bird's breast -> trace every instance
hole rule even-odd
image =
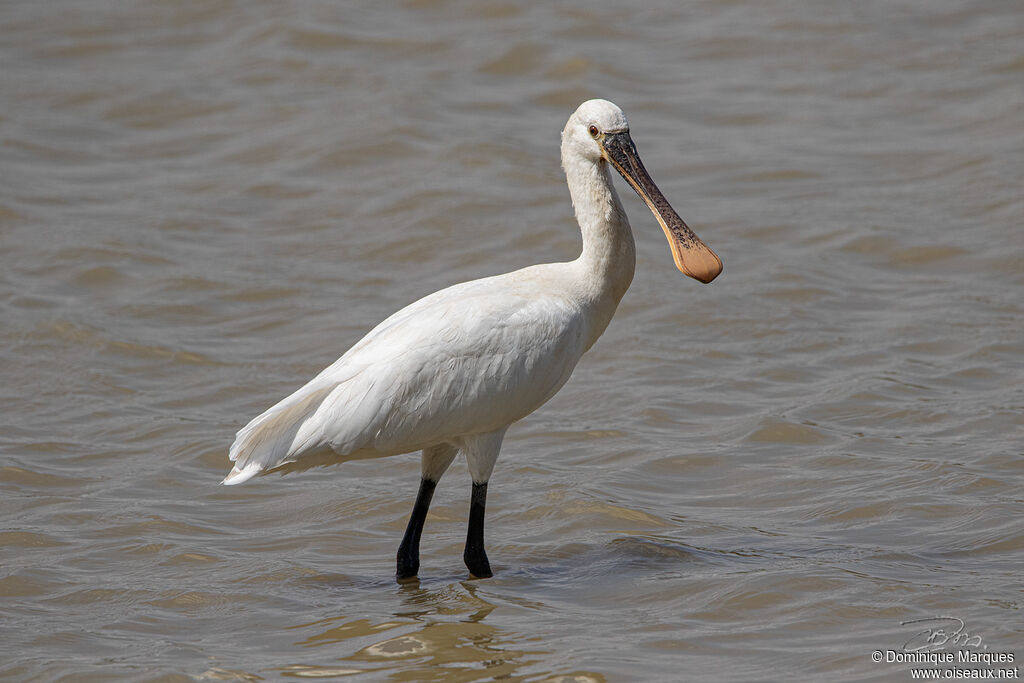
[[[579,309],[558,297],[524,298],[506,297],[500,306],[470,301],[432,324],[426,323],[385,361],[376,363],[375,370],[366,374],[377,379],[365,401],[378,408],[372,438],[374,448],[385,453],[417,449],[432,441],[454,436],[492,431],[523,418],[551,398],[569,378],[586,346],[586,322]]]

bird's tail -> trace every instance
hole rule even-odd
[[[335,386],[329,384],[290,396],[254,419],[237,433],[229,453],[229,459],[234,462],[233,468],[221,483],[225,485],[233,485],[243,483],[255,476],[296,460],[319,435],[307,433],[301,428]]]

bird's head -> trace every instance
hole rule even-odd
[[[700,240],[675,211],[653,181],[643,165],[630,135],[627,119],[620,108],[607,100],[595,99],[582,103],[568,121],[562,134],[563,154],[567,148],[574,154],[595,164],[608,163],[623,177],[649,207],[663,229],[678,269],[685,274],[704,283],[710,283],[722,271],[722,263],[718,256]]]

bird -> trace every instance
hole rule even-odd
[[[618,106],[602,98],[583,102],[569,118],[561,134],[561,161],[582,239],[581,255],[571,261],[533,265],[508,273],[460,283],[425,296],[388,317],[308,383],[255,418],[238,431],[228,454],[234,465],[222,483],[232,486],[269,472],[288,472],[353,460],[422,452],[419,488],[396,558],[396,580],[400,583],[418,581],[420,539],[437,483],[460,451],[465,456],[472,482],[464,562],[472,580],[493,576],[483,539],[487,489],[507,428],[543,405],[566,383],[579,360],[604,332],[634,276],[636,243],[609,170],[614,168],[650,209],[667,238],[677,269],[704,284],[713,281],[722,270],[722,261],[679,217],[647,172],[638,155],[625,114]]]

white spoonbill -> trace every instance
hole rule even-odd
[[[678,269],[705,284],[720,274],[722,262],[683,222],[648,175],[638,156],[623,111],[611,102],[597,99],[584,102],[570,117],[561,136],[561,159],[583,240],[582,255],[570,262],[534,265],[514,272],[458,284],[426,296],[391,315],[310,382],[248,423],[237,435],[229,453],[234,466],[222,483],[232,485],[271,471],[289,471],[360,458],[375,458],[422,450],[420,487],[397,557],[397,580],[413,580],[418,574],[420,536],[436,484],[460,450],[465,454],[473,483],[464,560],[472,578],[493,576],[484,547],[484,521],[487,486],[507,428],[545,403],[566,383],[580,358],[603,333],[634,276],[635,250],[630,225],[611,181],[609,167],[614,167],[652,210],[667,238]]]

